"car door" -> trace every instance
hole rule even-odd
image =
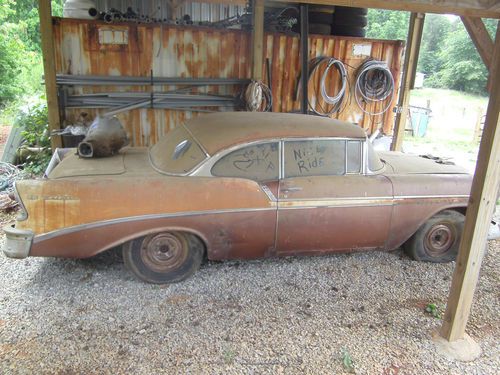
[[[382,175],[366,174],[363,164],[364,156],[364,140],[316,139],[307,140],[285,140],[282,145],[283,174],[279,185],[277,243],[277,252],[281,255],[291,255],[295,254],[383,247],[387,238],[392,210],[392,186],[389,180]]]
[[[235,216],[233,220],[223,225],[231,234],[231,249],[225,258],[256,258],[275,255],[275,247],[277,212],[277,198],[279,183],[279,141],[273,141],[248,144],[240,146],[220,157],[211,168],[211,175],[215,177],[229,178],[227,185],[236,178],[254,182],[255,186],[246,184],[253,187],[247,194],[254,196],[260,193],[262,199],[259,206],[247,207],[248,214]]]

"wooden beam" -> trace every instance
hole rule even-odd
[[[300,4],[300,58],[301,72],[300,76],[301,98],[301,114],[307,114],[309,109],[308,94],[308,78],[309,48],[309,6],[306,4]]]
[[[264,33],[264,0],[253,0],[253,15],[252,42],[252,80],[262,81],[263,77],[263,55]]]
[[[486,66],[488,70],[490,69],[494,45],[494,43],[485,26],[481,18],[462,16],[461,18],[463,23],[473,42],[481,58]]]
[[[496,0],[274,0],[274,2],[293,3],[302,3],[328,5],[384,9],[406,11],[421,13],[430,13],[453,14],[464,16],[490,18],[500,18],[500,2]]]
[[[49,131],[58,130],[61,128],[60,118],[58,97],[56,81],[55,54],[54,50],[53,31],[51,8],[51,0],[39,0],[39,12],[40,24],[41,42],[43,57],[44,73],[48,111]],[[53,150],[58,147],[62,147],[61,136],[53,136],[51,139],[51,145]]]
[[[475,290],[477,285],[481,265],[487,241],[487,235],[492,215],[495,208],[500,178],[500,80],[496,78],[493,83],[487,110],[485,125],[482,136],[476,168],[459,252],[451,286],[449,298],[440,333],[442,337],[451,342],[464,338],[466,325],[468,320]],[[500,29],[497,30],[491,67],[491,77],[500,77]]]
[[[410,91],[413,87],[417,68],[418,59],[424,24],[425,14],[421,13],[412,13],[410,18],[404,64],[398,103],[393,139],[391,146],[391,151],[400,151],[402,147],[409,104],[410,96]]]

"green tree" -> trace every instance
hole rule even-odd
[[[24,45],[19,37],[19,26],[7,21],[9,17],[13,15],[12,7],[14,2],[10,0],[0,0],[0,105],[13,98],[21,92],[21,86],[19,76],[22,72],[22,63]]]
[[[439,70],[443,63],[441,60],[440,51],[446,43],[446,40],[449,36],[451,28],[451,23],[446,16],[434,14],[428,14],[425,18],[422,40],[418,64],[418,71],[425,73],[429,76],[435,73]]]
[[[441,66],[437,68],[435,73],[428,80],[429,85],[436,87],[448,88],[478,94],[486,94],[486,88],[488,76],[488,72],[461,20],[457,19],[452,23],[451,28],[437,56],[437,60],[441,62]],[[493,20],[485,20],[485,24],[491,35],[493,35],[497,22]]]
[[[23,0],[19,1],[15,1],[13,5],[11,5],[11,13],[7,21],[21,25],[24,31],[22,37],[22,38],[27,48],[30,50],[41,52],[41,42],[40,37],[38,7],[38,0]],[[62,16],[63,0],[51,0],[52,10],[52,14],[55,16]]]
[[[410,12],[406,12],[374,9],[369,9],[368,14],[367,37],[369,38],[399,40],[406,40],[407,36]]]
[[[39,26],[38,5],[38,0],[23,0],[19,1],[7,0],[0,0],[0,107],[22,94],[30,95],[40,91],[42,87],[39,83],[41,79],[41,47]],[[53,15],[62,15],[63,0],[52,0]]]

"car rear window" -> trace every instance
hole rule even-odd
[[[192,170],[204,160],[206,156],[202,149],[195,139],[191,136],[184,126],[179,126],[170,132],[150,149],[151,160],[155,168],[163,172],[174,174],[184,174]]]
[[[279,147],[277,142],[246,146],[234,151],[224,156],[216,162],[212,169],[212,175],[222,177],[233,177],[246,178],[257,181],[266,181],[277,180],[279,175]]]

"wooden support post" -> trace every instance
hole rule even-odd
[[[478,51],[481,58],[486,66],[488,70],[490,69],[494,45],[493,41],[488,32],[481,18],[476,18],[472,17],[462,16],[461,18],[464,25],[475,46]]]
[[[440,333],[443,338],[449,342],[461,340],[465,337],[465,330],[469,315],[487,240],[487,235],[491,219],[495,206],[500,179],[500,82],[498,78],[500,74],[500,27],[496,34],[491,67],[491,74],[494,79],[487,110],[485,125],[481,141],[475,175],[473,180],[470,198],[459,252],[451,286],[449,298]]]
[[[481,18],[476,18],[472,17],[462,16],[461,18],[464,25],[480,56],[488,71],[490,71],[490,69],[494,45],[493,41],[486,28]],[[489,75],[487,86],[487,91],[490,92],[492,83],[491,75]]]
[[[405,131],[406,121],[410,97],[410,91],[414,85],[419,52],[424,24],[425,14],[421,13],[412,13],[410,18],[404,64],[398,103],[395,124],[393,139],[391,146],[391,151],[401,151]]]
[[[261,81],[263,78],[263,55],[264,33],[264,0],[253,0],[253,16],[252,43],[252,79],[254,80]]]
[[[477,115],[475,127],[473,135],[473,140],[471,140],[475,143],[477,143],[480,141],[481,137],[482,130],[481,128],[484,112],[484,111],[482,107],[478,107],[477,111]]]
[[[43,57],[44,72],[46,92],[48,112],[49,130],[50,132],[61,129],[58,97],[56,81],[55,56],[54,49],[53,32],[51,8],[51,0],[39,0],[39,14],[40,22],[41,42]],[[58,147],[62,147],[61,136],[53,136],[51,139],[51,145],[53,150]]]
[[[308,71],[309,49],[308,45],[309,29],[309,25],[308,18],[309,8],[307,4],[300,4],[300,50],[301,72],[301,114],[308,114]]]

